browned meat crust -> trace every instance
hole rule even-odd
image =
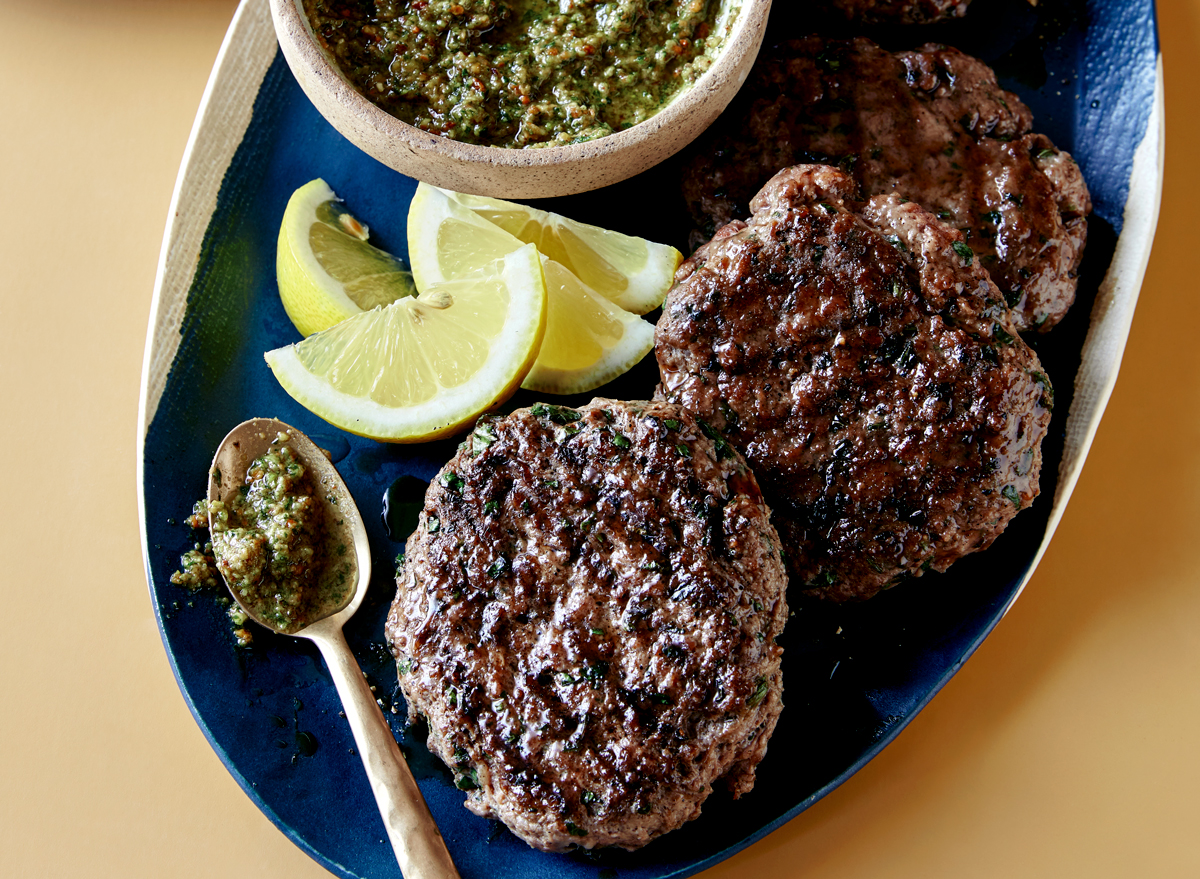
[[[1046,330],[1060,320],[1073,301],[1091,205],[1086,186],[1074,161],[1042,135],[1031,133],[1032,113],[1016,96],[999,88],[993,72],[982,62],[949,48],[929,44],[916,51],[888,53],[864,38],[839,42],[810,36],[763,53],[738,101],[693,149],[684,177],[684,192],[702,241],[729,220],[745,217],[750,197],[779,169],[801,162],[827,162],[852,174],[866,197],[893,192],[918,202],[961,231],[1011,305],[1018,330]]]
[[[893,194],[858,203],[853,179],[826,165],[785,168],[752,200],[750,221],[730,223],[680,267],[656,331],[656,351],[662,378],[659,395],[710,421],[751,462],[773,511],[772,519],[784,541],[794,588],[838,600],[868,597],[908,576],[945,568],[962,556],[990,545],[1010,519],[1037,496],[1042,440],[1049,422],[1052,390],[1035,354],[1018,336],[1001,296],[960,236],[914,203]]]
[[[486,418],[430,486],[416,532],[410,537],[386,631],[410,714],[429,718],[429,747],[454,769],[472,812],[500,819],[530,845],[547,850],[603,846],[635,848],[697,816],[715,781],[722,779],[736,796],[749,790],[782,706],[779,637],[787,616],[780,542],[754,477],[742,457],[712,431],[672,404],[596,399],[578,410],[540,404],[502,418]]]
[[[829,0],[828,5],[839,12],[849,21],[867,24],[924,24],[964,16],[971,0]]]

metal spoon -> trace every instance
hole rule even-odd
[[[371,569],[369,543],[360,513],[342,479],[326,455],[301,432],[276,419],[247,420],[230,431],[217,449],[210,472],[207,499],[228,502],[244,483],[244,477],[251,463],[284,436],[296,459],[307,468],[325,511],[326,539],[332,547],[341,544],[352,549],[349,600],[326,616],[290,633],[311,640],[318,646],[333,678],[398,863],[405,879],[458,879],[458,873],[418,787],[346,641],[342,629],[361,604],[369,584]],[[234,599],[250,617],[272,631],[290,634],[257,615],[231,588]]]

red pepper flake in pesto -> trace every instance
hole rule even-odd
[[[388,113],[410,124],[464,142],[515,148],[583,142],[626,128],[654,115],[709,68],[723,41],[712,29],[726,0],[603,0],[565,5],[551,0],[304,0],[304,9],[324,49],[356,88]]]

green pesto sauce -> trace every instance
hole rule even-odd
[[[177,585],[184,586],[190,589],[215,588],[219,583],[217,572],[211,552],[211,544],[207,544],[203,550],[199,547],[186,551],[181,558],[181,568],[170,576],[170,583]]]
[[[194,590],[220,588],[221,581],[213,555],[212,542],[206,542],[203,546],[198,542],[181,556],[181,568],[170,576],[170,583]],[[227,608],[227,615],[234,626],[233,633],[239,646],[245,647],[253,642],[252,633],[245,626],[248,618],[242,608],[228,598],[219,599]],[[193,512],[186,521],[194,529],[207,529],[207,500],[200,500],[194,505]]]
[[[723,0],[304,0],[304,7],[319,41],[356,89],[388,113],[423,130],[463,142],[514,148],[561,145],[593,139],[632,126],[650,117],[707,70],[724,38],[717,24]]]
[[[326,548],[328,532],[323,508],[306,469],[286,445],[279,445],[254,461],[246,474],[246,482],[229,502],[213,501],[207,505],[215,565],[241,604],[255,617],[284,632],[293,633],[343,607],[351,584],[345,546],[336,546],[332,558]]]

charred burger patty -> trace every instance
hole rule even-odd
[[[779,637],[787,615],[781,546],[754,477],[741,456],[713,430],[673,404],[598,400],[578,409],[540,404],[502,418],[482,418],[470,438],[430,485],[417,529],[409,539],[386,629],[410,715],[428,718],[430,749],[451,766],[473,812],[501,820],[532,846],[557,852],[575,845],[635,848],[697,816],[715,781],[722,780],[735,797],[749,790],[782,706]]]
[[[894,194],[860,201],[852,178],[829,166],[811,165],[782,170],[752,199],[750,220],[731,222],[680,267],[656,330],[656,351],[661,373],[660,397],[679,404],[718,429],[747,457],[760,481],[786,548],[793,587],[833,599],[866,598],[908,576],[945,568],[965,554],[989,546],[1011,518],[1037,496],[1042,440],[1049,423],[1052,391],[1035,354],[1020,338],[1002,296],[961,236],[916,204]]]
[[[931,44],[914,51],[890,53],[866,39],[826,40],[815,36],[785,43],[760,55],[748,83],[728,111],[691,150],[682,186],[702,242],[729,220],[746,218],[749,200],[778,170],[798,163],[817,162],[835,165],[854,177],[864,197],[893,193],[921,204],[962,235],[1011,305],[1018,330],[1048,329],[1060,320],[1073,301],[1092,203],[1077,164],[1043,135],[1032,133],[1032,114],[1018,97],[998,87],[994,72],[980,61],[951,48]]]

